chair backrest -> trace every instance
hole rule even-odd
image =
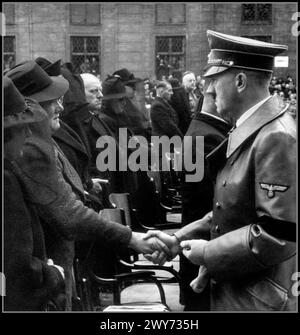
[[[126,225],[125,212],[122,208],[103,208],[99,213],[100,217],[107,220],[119,223],[123,225]]]
[[[124,212],[126,225],[131,228],[132,226],[133,219],[132,214],[132,210],[133,210],[131,202],[129,193],[112,193],[109,195],[109,199],[111,204],[114,208],[115,209],[122,209]]]

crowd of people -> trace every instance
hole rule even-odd
[[[287,103],[289,112],[293,115],[294,118],[296,118],[297,104],[297,98],[296,85],[293,78],[292,78],[289,74],[285,80],[284,79],[280,77],[278,78],[275,76],[272,77],[269,88],[271,94],[275,94],[278,95]]]
[[[180,254],[180,301],[187,311],[216,310],[220,311],[295,310],[295,297],[292,293],[292,275],[295,271],[296,237],[296,132],[295,113],[292,108],[295,97],[295,84],[290,76],[286,81],[271,77],[272,69],[269,59],[285,51],[285,46],[265,43],[229,35],[208,31],[210,49],[208,64],[202,77],[188,71],[183,73],[181,82],[173,77],[154,82],[144,80],[144,94],[147,113],[140,108],[137,88],[143,81],[126,68],[118,69],[102,81],[92,73],[75,74],[71,63],[52,62],[42,57],[20,63],[5,71],[4,83],[4,269],[7,285],[4,309],[8,311],[41,311],[50,310],[71,311],[75,309],[76,281],[73,268],[75,259],[84,260],[93,246],[97,270],[112,273],[116,254],[132,249],[137,253],[142,253],[149,261],[160,265]],[[129,193],[138,219],[145,227],[153,226],[157,205],[155,198],[156,192],[147,171],[130,169],[128,162],[120,162],[124,149],[120,129],[126,132],[126,158],[135,150],[128,143],[142,135],[150,149],[152,136],[179,137],[183,142],[188,135],[191,139],[185,148],[194,157],[203,156],[203,175],[198,182],[189,182],[187,178],[180,178],[180,190],[182,197],[182,227],[172,235],[156,230],[137,232],[134,226],[126,226],[106,219],[100,214],[104,209],[113,207],[108,198],[111,193]],[[198,136],[204,137],[203,151],[197,151]],[[115,147],[100,145],[107,137],[114,141]],[[125,169],[111,168],[112,162],[125,164]],[[193,172],[185,165],[181,175],[187,177]],[[99,299],[97,292],[91,299]],[[161,161],[167,158],[159,153]]]

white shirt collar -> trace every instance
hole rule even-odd
[[[257,109],[267,101],[271,96],[268,96],[268,97],[262,100],[245,112],[236,122],[236,127],[240,126],[241,124],[253,114],[255,113]]]
[[[228,124],[225,120],[219,117],[212,114],[208,113],[204,111],[201,111],[201,114],[204,114],[219,120],[227,124]]]

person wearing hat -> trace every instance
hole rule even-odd
[[[46,73],[50,76],[60,76],[61,74],[61,61],[60,59],[54,62],[51,62],[47,59],[43,57],[39,57],[35,59],[35,61],[40,67],[44,69]]]
[[[74,257],[74,240],[99,240],[117,250],[132,248],[137,251],[144,253],[148,250],[153,250],[155,244],[157,243],[168,252],[168,250],[163,243],[156,239],[149,242],[143,240],[144,235],[133,232],[127,227],[103,219],[94,211],[83,205],[84,191],[80,178],[59,147],[53,139],[48,137],[48,133],[52,133],[59,128],[59,114],[62,109],[61,99],[68,88],[68,82],[64,78],[56,77],[49,77],[45,71],[36,63],[32,61],[16,67],[7,74],[25,97],[34,99],[45,108],[48,116],[47,123],[43,129],[35,129],[32,136],[25,143],[23,156],[17,163],[22,172],[23,182],[31,201],[37,206],[39,216],[43,223],[45,233],[47,252],[48,256],[52,258],[55,263],[63,267],[65,271],[66,299],[66,310],[72,310],[72,293],[73,283],[72,268]],[[35,103],[31,100],[29,106],[34,109]]]
[[[4,115],[3,119],[4,131],[4,272],[6,280],[6,293],[4,299],[4,311],[39,311],[44,310],[50,302],[56,299],[61,293],[61,300],[64,296],[64,272],[60,266],[54,265],[53,260],[47,258],[45,245],[44,230],[38,217],[36,207],[29,201],[22,183],[22,178],[15,161],[22,156],[25,139],[32,135],[29,126],[42,121],[46,116],[41,108],[28,108],[25,100],[8,77],[3,77],[4,93]]]
[[[134,135],[131,130],[123,120],[126,119],[125,110],[127,93],[124,84],[118,77],[110,76],[102,84],[102,106],[100,112],[92,116],[89,126],[88,132],[90,141],[90,145],[92,152],[92,161],[95,167],[90,173],[94,176],[109,179],[109,193],[117,193],[128,192],[134,195],[135,186],[137,183],[137,174],[130,171],[119,171],[119,152],[120,148],[119,137],[119,128],[126,128],[128,139]],[[116,144],[116,171],[108,171],[100,172],[96,166],[97,155],[98,156],[102,149],[96,147],[96,142],[100,136],[107,136],[105,135],[112,137]],[[130,150],[129,148],[125,148],[125,150]]]
[[[142,83],[143,80],[134,76],[135,75],[128,70],[129,69],[123,68],[122,69],[115,71],[112,75],[120,78],[124,85],[127,93],[127,97],[125,97],[126,102],[125,109],[125,115],[128,117],[124,120],[124,124],[131,129],[134,135],[140,135],[145,137],[150,143],[151,131],[151,124],[150,120],[146,117],[146,113],[144,108],[145,104],[145,100],[144,93],[142,96],[139,89],[136,89],[140,87],[139,83]]]
[[[93,182],[89,174],[90,157],[89,150],[84,143],[80,136],[65,122],[59,117],[59,129],[54,132],[52,136],[76,171],[80,177],[86,193],[87,203],[97,211],[103,208],[98,189],[102,187]],[[40,57],[35,60],[44,70],[49,76],[61,76],[61,68],[56,65],[61,63],[59,61],[52,63],[44,58]],[[69,94],[70,89],[72,89],[72,77],[66,76],[63,77],[69,81],[69,89],[66,94]],[[75,112],[71,116],[76,117]],[[63,109],[65,105],[63,101]]]
[[[296,297],[293,276],[296,269],[296,123],[278,97],[270,96],[268,88],[272,73],[274,57],[288,49],[286,46],[262,42],[251,39],[228,35],[208,30],[208,38],[211,50],[206,71],[203,77],[211,79],[207,92],[214,95],[216,100],[217,112],[233,126],[228,138],[207,157],[212,173],[215,173],[215,184],[213,213],[206,216],[198,222],[198,228],[193,230],[194,222],[171,238],[176,246],[183,248],[183,253],[190,261],[201,266],[198,284],[204,283],[210,277],[211,293],[211,310],[223,311],[296,311]],[[211,240],[189,240],[194,237],[197,230],[210,231]]]

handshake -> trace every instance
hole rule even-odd
[[[202,265],[203,263],[204,248],[207,241],[205,240],[188,240],[180,242],[179,238],[174,234],[170,235],[158,230],[149,230],[146,234],[138,233],[133,232],[132,242],[129,246],[141,253],[143,253],[145,258],[155,264],[163,265],[167,261],[169,261],[176,257],[181,252],[194,264]]]
[[[203,239],[189,239],[200,234],[209,232],[210,224],[212,217],[212,213],[210,212],[202,219],[194,222],[187,226],[181,229],[179,234],[184,241],[180,241],[176,234],[170,235],[158,230],[150,230],[145,234],[133,232],[132,238],[129,246],[138,252],[144,254],[145,258],[155,264],[162,265],[167,261],[173,260],[180,252],[193,263],[197,265],[200,265],[198,277],[194,279],[190,285],[195,292],[201,292],[207,284],[209,277],[207,269],[205,266],[204,257],[204,253],[205,247],[208,241]]]

